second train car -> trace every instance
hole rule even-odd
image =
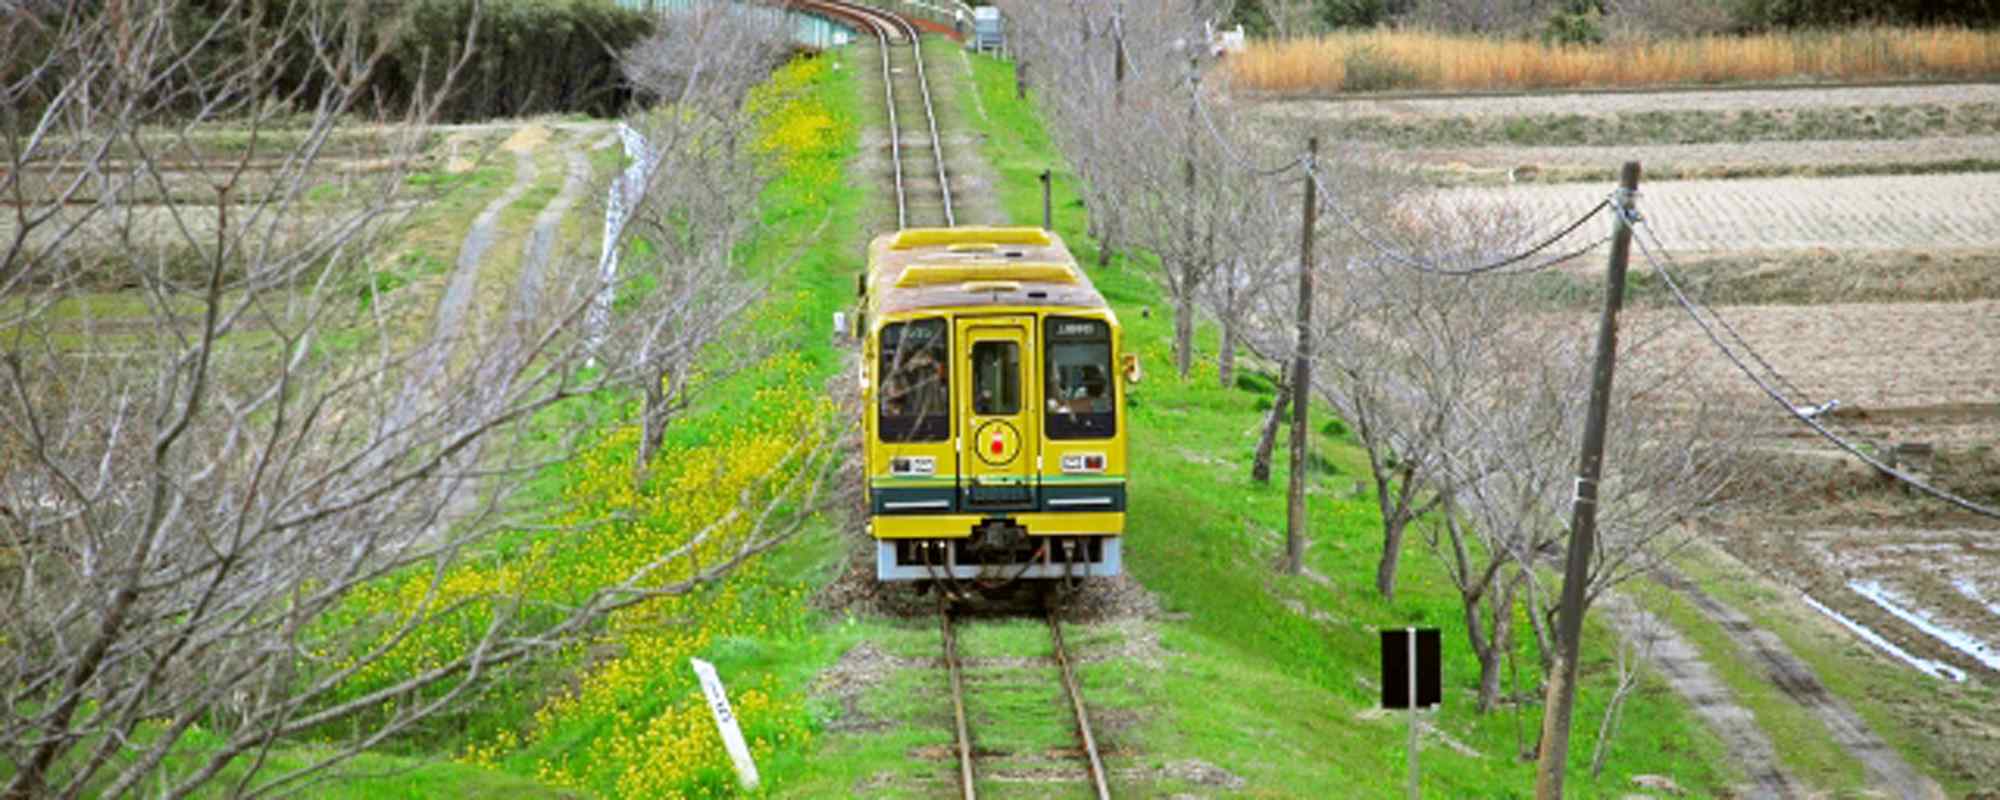
[[[864,339],[861,373],[868,522],[880,581],[980,581],[1103,577],[1120,574],[1128,481],[1126,391],[1138,377],[1138,361],[1122,352],[1119,321],[1056,234],[1037,227],[911,228],[878,237],[870,245],[856,329]]]

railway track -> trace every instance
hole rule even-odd
[[[1053,657],[1059,669],[1064,691],[1074,716],[1078,741],[1094,795],[1099,800],[1110,800],[1106,775],[1073,666],[1064,641],[1058,608],[1053,601],[1045,601],[1044,610],[1053,645]],[[941,598],[939,604],[943,647],[952,703],[959,768],[958,782],[964,799],[973,800],[977,797],[975,782],[975,753],[967,720],[962,662],[958,652],[954,615],[949,600]]]
[[[951,227],[956,224],[948,174],[928,77],[924,67],[919,29],[905,18],[883,10],[841,0],[793,0],[796,8],[845,22],[865,33],[872,33],[878,42],[889,127],[898,227],[929,226]],[[941,210],[912,209],[912,196],[921,193],[917,187],[934,179]],[[928,146],[916,146],[929,152],[929,165],[907,157],[912,142],[922,139]]]

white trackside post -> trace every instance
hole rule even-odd
[[[759,786],[759,776],[721,682],[712,664],[703,660],[690,658],[690,662],[699,679],[727,751],[731,758],[744,791],[753,791]]]
[[[1408,760],[1408,797],[1412,800],[1420,798],[1418,753],[1419,743],[1418,718],[1418,705],[1417,630],[1413,627],[1407,629],[1407,660],[1408,680],[1407,684],[1409,725]]]

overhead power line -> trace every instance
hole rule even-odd
[[[1936,487],[1921,479],[1876,458],[1822,424],[1816,415],[1807,413],[1744,361],[1716,331],[1661,261],[1665,254],[1663,246],[1658,258],[1653,249],[1660,244],[1648,225],[1643,225],[1647,236],[1635,238],[1648,262],[1669,288],[1680,306],[1727,359],[1790,416],[1810,428],[1820,436],[1866,464],[1914,489],[1974,514],[2000,519],[2000,511]],[[1730,328],[1731,333],[1745,352],[1774,375],[1779,374]],[[1720,317],[1709,311],[1717,322],[1722,322]],[[1653,239],[1652,246],[1647,245],[1647,239]]]
[[[1543,270],[1582,256],[1610,241],[1610,236],[1597,239],[1582,247],[1515,269],[1508,269],[1535,257],[1569,236],[1613,204],[1610,198],[1601,201],[1575,220],[1533,246],[1521,252],[1465,266],[1450,265],[1413,255],[1386,243],[1372,233],[1339,202],[1338,195],[1328,189],[1315,163],[1307,163],[1307,171],[1326,199],[1325,203],[1356,235],[1391,261],[1418,271],[1438,275],[1465,277],[1505,271],[1501,274],[1523,274]]]

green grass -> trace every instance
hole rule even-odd
[[[1169,373],[1170,314],[1139,315],[1139,307],[1166,308],[1142,261],[1121,257],[1091,275],[1125,323],[1126,347],[1150,365],[1149,380],[1132,391],[1133,482],[1126,550],[1128,570],[1160,600],[1167,620],[1144,622],[1158,633],[1158,652],[1091,662],[1081,672],[1121,791],[1139,795],[1220,791],[1221,785],[1193,784],[1178,767],[1205,762],[1241,778],[1252,796],[1379,796],[1401,790],[1404,731],[1400,720],[1373,715],[1376,626],[1433,625],[1445,630],[1449,692],[1436,724],[1481,754],[1471,758],[1434,744],[1426,746],[1424,787],[1439,796],[1526,796],[1533,782],[1533,765],[1514,760],[1516,716],[1506,710],[1482,716],[1472,712],[1476,671],[1466,651],[1456,596],[1436,562],[1420,552],[1408,556],[1397,602],[1381,603],[1371,585],[1380,532],[1371,501],[1350,495],[1366,464],[1338,426],[1321,426],[1313,446],[1324,459],[1312,482],[1310,567],[1329,584],[1273,574],[1284,519],[1283,458],[1274,486],[1252,484],[1247,470],[1265,397],[1261,391],[1217,387],[1212,361],[1202,361],[1186,383]],[[1630,700],[1605,776],[1594,783],[1588,776],[1589,741],[1612,680],[1608,632],[1593,626],[1587,639],[1571,785],[1578,796],[1621,795],[1634,773],[1665,773],[1699,793],[1714,793],[1731,777],[1718,767],[1722,750],[1660,682],[1648,678]],[[796,797],[855,792],[922,793],[951,762],[911,762],[912,751],[949,744],[949,726],[935,700],[941,673],[928,667],[895,671],[861,695],[861,717],[889,723],[886,729],[828,736],[803,781],[785,790]],[[989,117],[981,126],[1002,206],[1017,223],[1040,219],[1039,171],[1053,166],[1057,227],[1084,263],[1094,263],[1073,175],[1061,162],[1031,105],[1014,101],[1009,64],[975,57],[976,88]],[[834,626],[836,640],[864,641],[904,658],[933,658],[939,646],[934,628],[913,620]],[[1040,634],[1006,626],[967,635],[1005,640],[1022,656],[1046,651]],[[1129,633],[1091,630],[1076,648],[1126,653]],[[1004,745],[1030,747],[1052,741],[1031,730],[994,732]],[[1028,715],[1036,701],[1004,691],[996,702]],[[1531,735],[1538,722],[1531,708],[1525,724]],[[1212,331],[1200,338],[1213,356]]]

